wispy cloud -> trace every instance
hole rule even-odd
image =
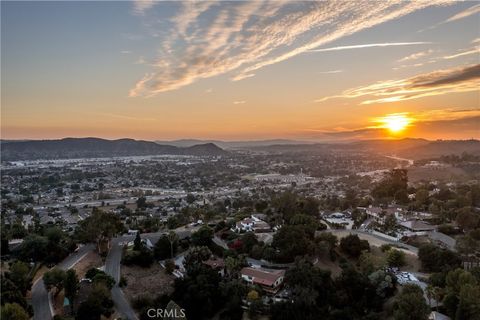
[[[420,45],[431,44],[431,42],[395,42],[391,43],[380,43],[364,44],[341,46],[327,48],[315,49],[309,50],[309,52],[319,52],[340,51],[345,50],[360,49],[369,48],[380,47],[401,46]]]
[[[422,32],[426,30],[430,30],[435,28],[441,25],[459,20],[474,15],[478,13],[480,13],[480,4],[477,4],[462,11],[439,23],[436,24],[425,29],[420,30],[419,32]]]
[[[435,51],[431,49],[428,50],[415,53],[414,53],[399,60],[397,61],[402,62],[410,61],[415,60],[427,56],[433,53]]]
[[[233,104],[237,105],[241,104],[245,104],[247,102],[243,100],[239,100],[241,101],[234,101]]]
[[[143,15],[149,9],[154,6],[156,1],[154,0],[134,0],[133,3],[134,3],[134,7],[133,10],[135,14]]]
[[[370,85],[350,89],[345,91],[340,95],[326,97],[316,100],[318,102],[323,102],[333,98],[355,98],[372,96],[373,99],[364,100],[360,104],[367,104],[393,102],[415,99],[431,96],[441,95],[454,92],[465,92],[478,90],[480,83],[480,64],[470,66],[436,71],[400,80],[390,80],[378,82]]]
[[[318,73],[322,74],[335,74],[344,72],[344,71],[340,69],[338,70],[322,71]]]
[[[130,92],[130,96],[147,96],[183,87],[201,79],[232,72],[231,80],[238,80],[250,77],[259,69],[285,60],[357,32],[432,5],[432,2],[423,1],[407,2],[403,1],[373,2],[333,2],[327,1],[311,2],[270,1],[204,2],[183,1],[185,2],[162,2],[155,5],[176,7],[176,15],[166,21],[155,14],[157,10],[146,10],[151,4],[136,4],[138,11],[143,13],[150,31],[162,40],[153,70],[142,78]],[[450,0],[438,0],[433,5],[442,5],[452,3]]]
[[[480,4],[478,4],[458,13],[444,21],[443,23],[447,23],[455,21],[471,16],[475,14],[480,13]]]
[[[447,60],[469,55],[476,54],[480,53],[480,47],[477,47],[472,49],[466,50],[465,50],[456,54],[445,56],[444,55],[443,59],[447,59]]]

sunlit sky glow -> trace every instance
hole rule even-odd
[[[389,2],[359,2],[211,1],[187,2],[127,1],[77,2],[71,1],[45,2],[1,1],[1,78],[1,139],[43,139],[94,136],[108,138],[130,138],[153,140],[192,138],[234,140],[284,138],[307,140],[339,140],[381,138],[421,137],[429,139],[480,139],[480,5],[476,2],[444,1]]]

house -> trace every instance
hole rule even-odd
[[[274,270],[270,269],[260,268],[245,267],[240,272],[242,279],[247,282],[253,284],[258,285],[264,290],[268,293],[275,294],[279,290],[283,283],[285,274],[285,270]]]
[[[384,222],[386,217],[390,215],[394,215],[398,220],[400,216],[400,215],[404,214],[404,209],[398,206],[390,206],[387,208],[375,207],[369,206],[365,211],[368,216],[372,218],[376,221],[380,223]]]
[[[242,220],[236,223],[235,228],[234,226],[231,230],[235,232],[247,232],[252,231],[257,233],[260,232],[267,232],[271,231],[271,227],[269,224],[262,220],[257,217],[257,215],[253,215],[249,218],[245,218]]]
[[[405,221],[400,223],[400,227],[401,226],[410,232],[416,233],[417,234],[435,230],[435,227],[420,220],[408,220],[410,221]]]

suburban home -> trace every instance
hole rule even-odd
[[[267,232],[271,231],[271,227],[269,224],[262,220],[257,217],[257,215],[253,215],[249,218],[245,218],[242,220],[236,223],[236,224],[231,230],[235,232],[247,232],[251,231],[256,232]]]
[[[271,269],[259,268],[246,267],[241,270],[241,276],[243,280],[249,283],[258,285],[264,290],[268,293],[275,294],[279,290],[283,283],[285,274],[285,270],[275,270]]]
[[[417,235],[425,235],[427,231],[432,231],[436,229],[435,227],[420,220],[408,220],[410,221],[405,221],[400,223],[399,225],[401,226],[409,232],[413,233]]]

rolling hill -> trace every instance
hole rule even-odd
[[[97,138],[64,138],[66,139],[54,140],[12,141],[1,144],[1,149],[2,161],[32,160],[41,159],[60,159],[83,158],[108,157],[129,156],[156,155],[184,155],[215,156],[226,155],[228,152],[211,143],[182,148],[168,145],[161,145],[154,142],[129,139],[109,140]]]

